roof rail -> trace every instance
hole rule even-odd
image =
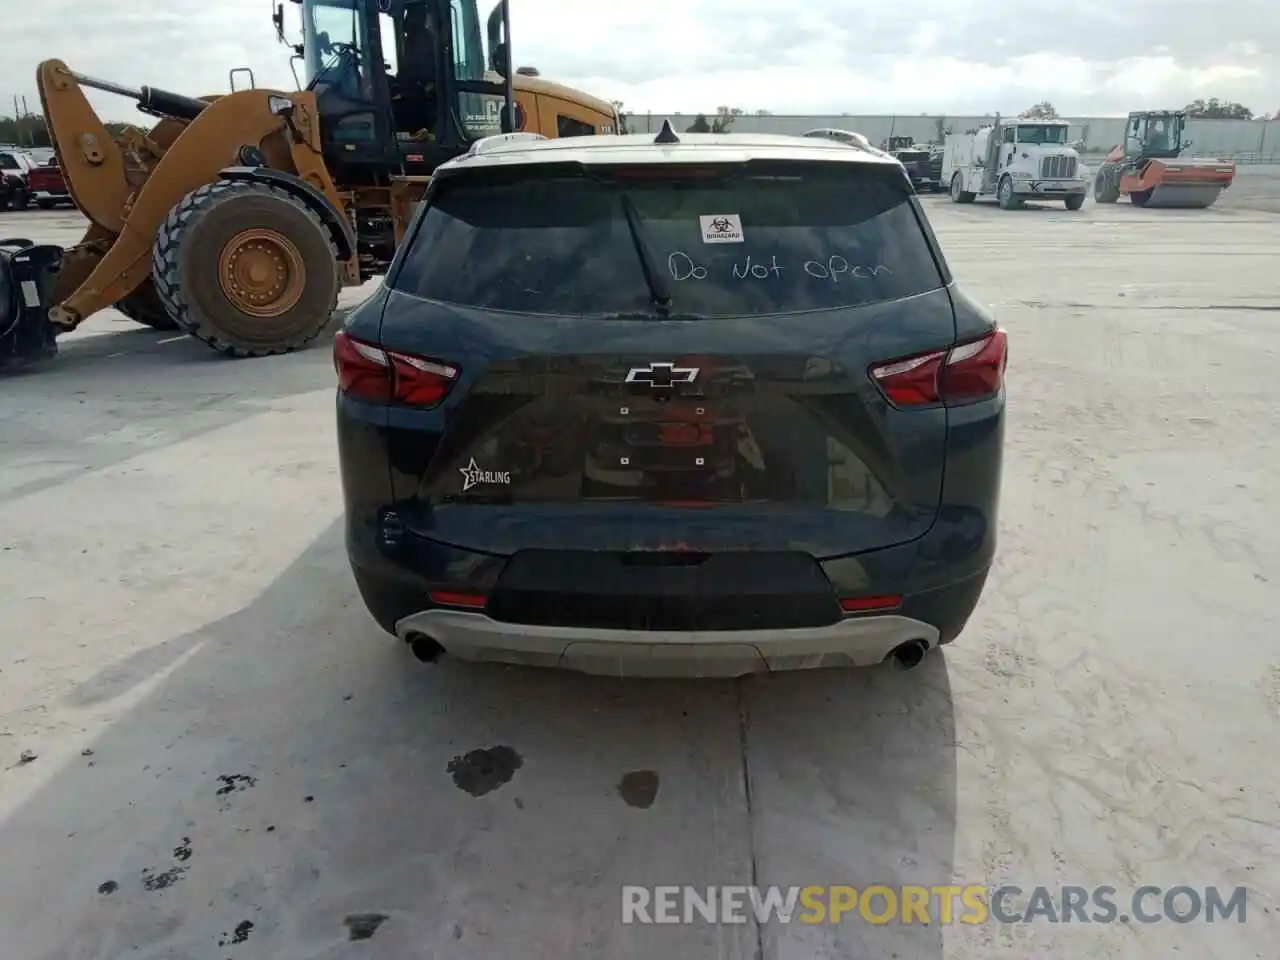
[[[507,144],[548,140],[546,136],[531,132],[512,132],[480,138],[473,142],[467,152],[467,156],[478,156],[489,152]]]

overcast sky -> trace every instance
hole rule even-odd
[[[1190,0],[1076,0],[997,0],[976,6],[929,0],[753,0],[647,0],[643,3],[589,0],[511,0],[515,62],[640,112],[709,112],[721,104],[776,113],[1011,113],[1048,98],[1065,116],[1122,115],[1133,109],[1182,106],[1195,98],[1238,100],[1259,114],[1280,111],[1280,24],[1276,0],[1240,0],[1227,8]],[[133,85],[148,84],[194,95],[226,91],[228,69],[242,64],[254,68],[258,85],[292,88],[287,52],[275,39],[266,0],[0,0],[0,114],[11,113],[12,95],[26,96],[31,110],[38,111],[34,67],[41,57],[58,57],[79,71]],[[124,100],[95,95],[94,103],[107,119],[139,119]],[[296,38],[299,8],[286,2],[288,21]]]

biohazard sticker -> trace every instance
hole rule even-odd
[[[699,217],[703,243],[741,243],[745,241],[740,215],[734,214],[719,214]]]

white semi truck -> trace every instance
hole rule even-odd
[[[1016,209],[1028,200],[1062,200],[1068,210],[1080,210],[1087,194],[1087,184],[1082,175],[1079,155],[1068,142],[1068,122],[1061,120],[997,119],[973,133],[947,135],[945,142],[942,179],[949,189],[952,203],[969,203],[980,197],[995,197],[1003,210]]]

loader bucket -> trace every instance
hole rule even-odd
[[[46,315],[50,297],[62,259],[63,250],[58,246],[33,244],[29,239],[0,239],[0,372],[51,358],[57,355],[55,332]]]
[[[1186,209],[1197,209],[1206,208],[1214,204],[1223,190],[1223,185],[1216,183],[1166,183],[1155,186],[1145,204],[1145,208]]]

